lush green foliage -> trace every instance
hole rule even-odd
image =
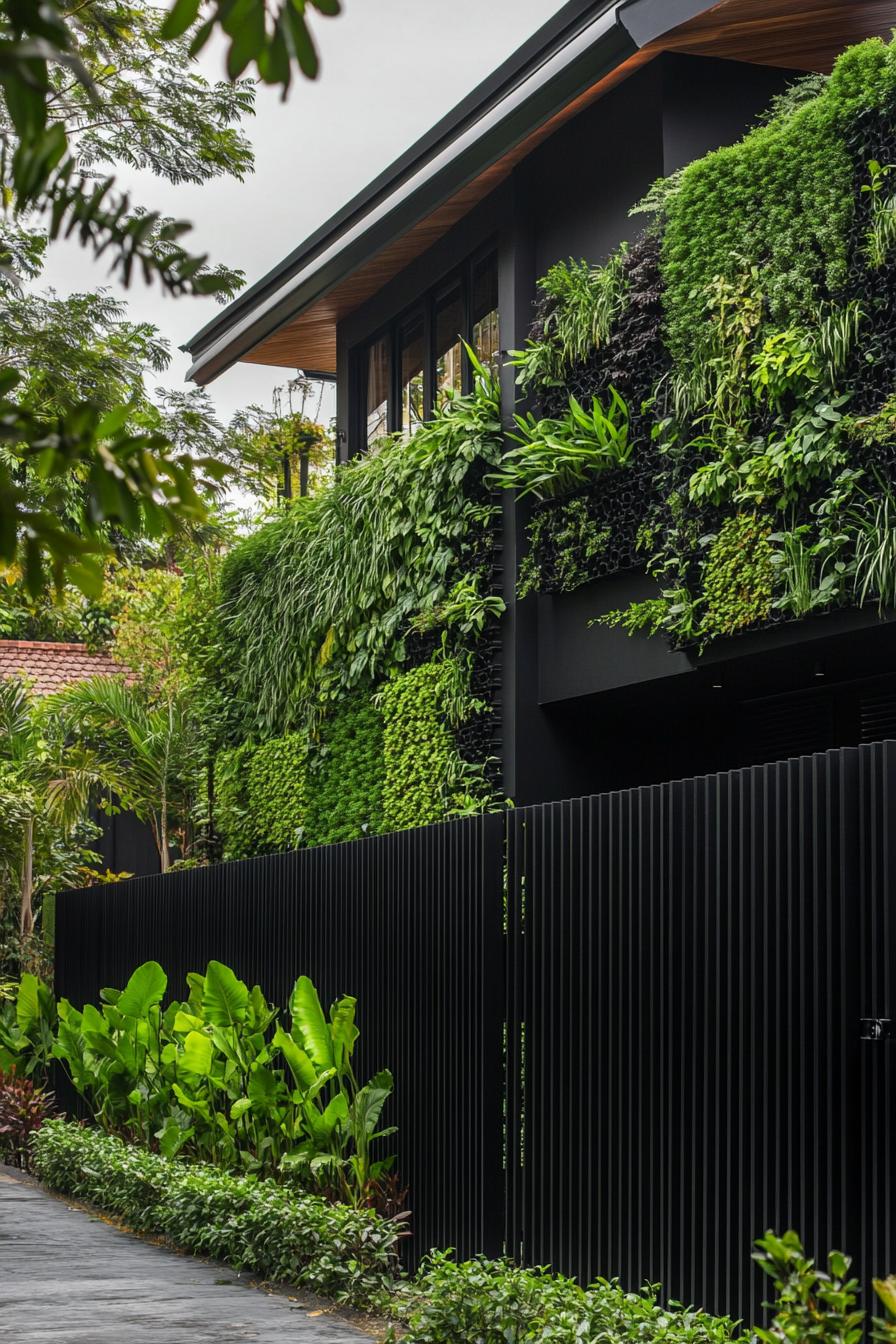
[[[511,352],[511,361],[519,370],[518,379],[524,390],[546,384],[561,384],[567,369],[586,358],[591,350],[606,344],[625,299],[626,289],[623,265],[628,249],[623,245],[604,266],[598,268],[571,258],[568,262],[555,264],[539,282],[542,299],[542,314],[536,335],[527,341],[524,350]]]
[[[572,396],[568,414],[563,420],[539,419],[533,414],[514,417],[520,433],[511,436],[520,446],[505,453],[499,470],[489,477],[490,482],[499,487],[514,490],[521,499],[530,493],[540,500],[568,492],[587,482],[590,476],[628,463],[633,448],[629,440],[629,411],[615,389],[611,389],[610,401],[606,411],[596,395],[587,413]]]
[[[228,1169],[275,1176],[359,1205],[377,1202],[392,1159],[376,1157],[373,1146],[393,1130],[379,1128],[380,1115],[392,1089],[391,1075],[384,1069],[362,1087],[355,1078],[351,1061],[358,1035],[354,999],[347,996],[333,1004],[328,1021],[308,977],[297,979],[290,1001],[291,1026],[287,1031],[257,985],[251,991],[228,967],[212,960],[204,976],[190,973],[188,1000],[162,1007],[168,977],[155,961],[137,967],[123,991],[106,989],[101,1007],[86,1005],[79,1011],[63,998],[56,1006],[51,993],[31,976],[22,978],[13,1018],[6,1009],[0,1019],[0,1068],[28,1074],[45,1070],[51,1058],[59,1060],[101,1127],[172,1156],[180,1153]]]
[[[96,676],[61,691],[48,700],[47,710],[57,716],[64,731],[79,744],[92,768],[92,779],[113,792],[125,807],[150,824],[163,872],[170,867],[172,837],[178,835],[182,854],[186,850],[185,837],[189,826],[195,782],[201,763],[197,750],[199,745],[187,699],[172,686],[164,698],[156,703],[148,699],[144,690],[116,677]]]
[[[453,661],[439,659],[393,677],[380,691],[378,698],[383,717],[385,772],[383,792],[383,828],[388,831],[429,824],[442,820],[450,809],[451,789],[458,779],[459,757],[449,726],[449,718],[458,693],[459,666]]]
[[[768,538],[770,529],[767,522],[753,514],[737,514],[725,520],[716,538],[712,539],[704,572],[704,591],[706,599],[704,631],[715,634],[730,634],[744,626],[766,620],[771,609],[773,581],[772,551]]]
[[[528,550],[519,570],[518,595],[521,599],[538,590],[545,584],[545,576],[539,563],[539,556],[550,525],[551,539],[553,543],[557,585],[562,592],[571,591],[585,583],[592,577],[594,560],[604,554],[611,537],[611,529],[594,527],[583,498],[577,497],[564,502],[552,517],[543,512],[536,514],[527,526]]]
[[[892,51],[881,42],[867,42],[844,53],[819,95],[788,108],[734,146],[721,149],[690,165],[681,176],[676,193],[666,207],[663,254],[670,349],[680,367],[696,367],[703,353],[694,338],[704,325],[703,297],[717,276],[736,281],[738,272],[753,265],[760,267],[759,282],[767,301],[771,322],[779,326],[811,319],[822,297],[837,295],[847,284],[847,242],[853,211],[853,167],[844,139],[848,125],[862,110],[890,105],[896,93],[896,64]]]
[[[0,1162],[24,1169],[30,1169],[32,1155],[31,1139],[40,1129],[52,1110],[53,1097],[27,1077],[22,1077],[14,1073],[6,1075],[0,1070]]]
[[[309,845],[326,844],[378,833],[383,829],[383,787],[385,770],[382,717],[363,690],[347,698],[321,723],[317,738],[309,752],[306,780],[307,792],[305,839]]]
[[[763,1344],[785,1344],[789,1341],[825,1341],[829,1344],[861,1344],[866,1312],[858,1307],[858,1280],[849,1276],[851,1259],[837,1250],[830,1253],[826,1270],[821,1270],[806,1254],[796,1232],[788,1231],[782,1237],[769,1232],[758,1241],[754,1259],[771,1279],[776,1291],[776,1300],[768,1305],[774,1314],[770,1329],[756,1328],[753,1336]],[[884,1342],[896,1340],[896,1279],[891,1277],[886,1280],[874,1280],[874,1288],[885,1309],[885,1317],[872,1319],[871,1339]]]
[[[540,1269],[521,1269],[511,1263],[480,1258],[458,1265],[448,1253],[431,1255],[407,1296],[407,1344],[500,1344],[527,1344],[578,1344],[582,1340],[663,1341],[667,1344],[723,1344],[736,1336],[736,1323],[701,1312],[666,1308],[658,1303],[658,1290],[650,1287],[637,1294],[624,1291],[617,1283],[600,1280],[586,1290],[573,1281]]]
[[[315,75],[318,62],[301,5],[282,6],[268,25],[265,0],[215,4],[200,23],[200,0],[178,0],[168,17],[154,4],[116,0],[70,6],[51,0],[38,5],[16,1],[0,10],[0,55],[3,67],[0,107],[4,144],[2,172],[6,218],[0,242],[5,284],[12,273],[31,277],[39,268],[46,240],[74,236],[127,285],[135,270],[173,294],[233,293],[242,276],[189,254],[182,243],[188,225],[133,207],[96,168],[120,161],[180,181],[202,182],[223,172],[242,177],[251,166],[251,149],[234,125],[252,106],[251,84],[234,81],[254,61],[263,80],[287,87],[296,62],[306,75]],[[206,516],[199,476],[220,476],[220,463],[180,451],[158,424],[147,434],[134,423],[131,393],[108,406],[92,393],[63,407],[31,404],[28,379],[9,366],[0,377],[0,565],[20,568],[30,594],[42,591],[50,577],[58,588],[66,579],[90,593],[98,590],[110,526],[159,536]],[[197,52],[219,27],[229,37],[228,84],[209,84],[192,65]],[[77,480],[84,510],[75,527],[68,513],[73,479]],[[321,13],[338,14],[339,0],[309,0]]]
[[[494,518],[493,506],[479,501],[471,489],[483,467],[496,463],[502,449],[497,384],[485,370],[479,370],[472,396],[450,396],[443,411],[407,440],[385,440],[375,454],[355,459],[339,470],[332,488],[294,504],[283,516],[254,534],[231,554],[224,567],[226,665],[245,717],[236,728],[271,735],[301,724],[322,703],[326,706],[404,664],[410,620],[419,613],[432,610],[446,598],[459,574],[469,567],[472,551]]]
[[[230,859],[244,858],[260,852],[299,847],[305,833],[308,803],[306,774],[307,742],[301,734],[292,734],[282,738],[273,738],[256,747],[245,744],[218,756],[216,777],[217,807],[216,823],[225,840],[225,857]]]
[[[569,332],[586,330],[589,312],[583,266],[569,263],[565,283],[554,269],[532,337],[551,352],[521,363],[522,380],[553,412],[527,422],[528,444],[508,455],[506,473],[521,475],[517,488],[540,495],[529,530],[530,553],[519,574],[520,592],[568,590],[593,577],[644,564],[657,583],[656,596],[602,619],[631,633],[663,631],[675,645],[697,646],[757,625],[845,605],[891,605],[896,597],[896,513],[893,464],[892,314],[896,201],[889,158],[896,103],[896,47],[873,39],[845,52],[828,80],[812,77],[776,101],[768,117],[742,140],[690,165],[650,194],[651,231],[619,261],[625,281],[603,342],[571,348]],[[620,385],[629,399],[625,454],[627,490],[614,477],[577,475],[555,441],[558,397],[602,398]],[[561,512],[548,497],[575,490]],[[606,306],[593,294],[591,311],[602,320]],[[531,453],[531,477],[522,477],[526,450]]]
[[[16,678],[0,680],[0,916],[14,917],[18,939],[17,956],[27,956],[27,947],[34,935],[43,898],[59,886],[72,884],[81,866],[97,857],[88,847],[99,831],[86,819],[90,791],[100,778],[93,754],[68,739],[63,724]],[[4,945],[0,957],[4,961],[9,954]]]
[[[135,1229],[162,1235],[184,1250],[219,1260],[268,1280],[300,1284],[342,1302],[362,1307],[383,1294],[398,1273],[396,1250],[402,1231],[401,1221],[381,1218],[371,1210],[335,1204],[310,1194],[299,1195],[270,1180],[231,1176],[206,1165],[189,1165],[127,1144],[114,1137],[56,1119],[44,1125],[33,1141],[34,1165],[39,1178],[50,1188],[114,1214]]]
[[[290,507],[235,548],[223,566],[214,659],[203,679],[216,683],[218,742],[230,748],[219,753],[216,768],[216,820],[230,858],[303,844],[328,843],[439,820],[458,806],[465,811],[485,806],[491,792],[484,782],[485,761],[464,762],[454,739],[462,724],[490,709],[465,691],[479,642],[504,608],[493,588],[493,550],[498,508],[483,479],[500,458],[503,442],[496,380],[470,353],[475,383],[472,395],[451,394],[434,419],[419,428],[410,439],[386,439],[372,452],[338,469],[334,480]]]

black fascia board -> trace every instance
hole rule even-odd
[[[229,304],[224,312],[201,328],[183,349],[201,350],[209,334],[220,329],[222,321],[235,320],[246,309],[311,259],[321,246],[357,220],[390,190],[394,190],[413,168],[441,148],[467,124],[496,102],[532,67],[593,15],[613,7],[619,0],[570,0],[557,13],[444,117],[272,269]]]
[[[619,20],[627,30],[639,49],[645,46],[672,29],[676,28],[712,8],[719,0],[714,0],[714,4],[708,4],[703,0],[623,0],[618,12]]]

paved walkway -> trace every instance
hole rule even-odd
[[[342,1320],[309,1316],[309,1305],[247,1286],[234,1272],[147,1243],[45,1193],[35,1186],[0,1172],[0,1340],[24,1344],[180,1344],[235,1344],[239,1340],[264,1344],[358,1344],[370,1338]]]

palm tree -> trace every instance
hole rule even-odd
[[[171,836],[178,829],[182,835],[189,811],[197,765],[198,740],[181,694],[170,692],[160,703],[153,703],[142,688],[116,678],[97,676],[76,684],[52,697],[53,704],[72,735],[90,753],[103,784],[117,796],[122,806],[150,824],[163,873],[171,863]]]
[[[86,819],[91,789],[100,779],[91,753],[79,745],[69,745],[44,703],[32,696],[24,680],[13,678],[0,681],[0,870],[19,891],[19,931],[22,939],[28,939],[34,931],[34,898],[40,887],[49,884],[58,873],[35,874],[35,857],[38,852],[53,851],[53,840],[71,840],[78,825]]]

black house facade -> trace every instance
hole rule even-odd
[[[459,338],[501,369],[502,401],[507,424],[524,403],[504,353],[523,347],[531,327],[538,279],[565,257],[601,264],[622,240],[635,240],[645,221],[629,212],[655,182],[749,131],[773,99],[807,71],[829,71],[843,49],[870,36],[886,37],[896,20],[896,5],[853,0],[572,0],[518,52],[352,202],[191,340],[192,378],[203,385],[240,359],[336,378],[339,458],[352,458],[385,432],[410,431],[437,406],[444,388],[467,388],[472,375]],[[503,507],[501,702],[502,791],[521,805],[711,772],[896,736],[896,632],[878,607],[843,607],[718,638],[704,650],[595,623],[595,618],[656,594],[657,580],[631,559],[570,591],[519,595],[518,574],[527,543],[530,504],[507,493]]]

